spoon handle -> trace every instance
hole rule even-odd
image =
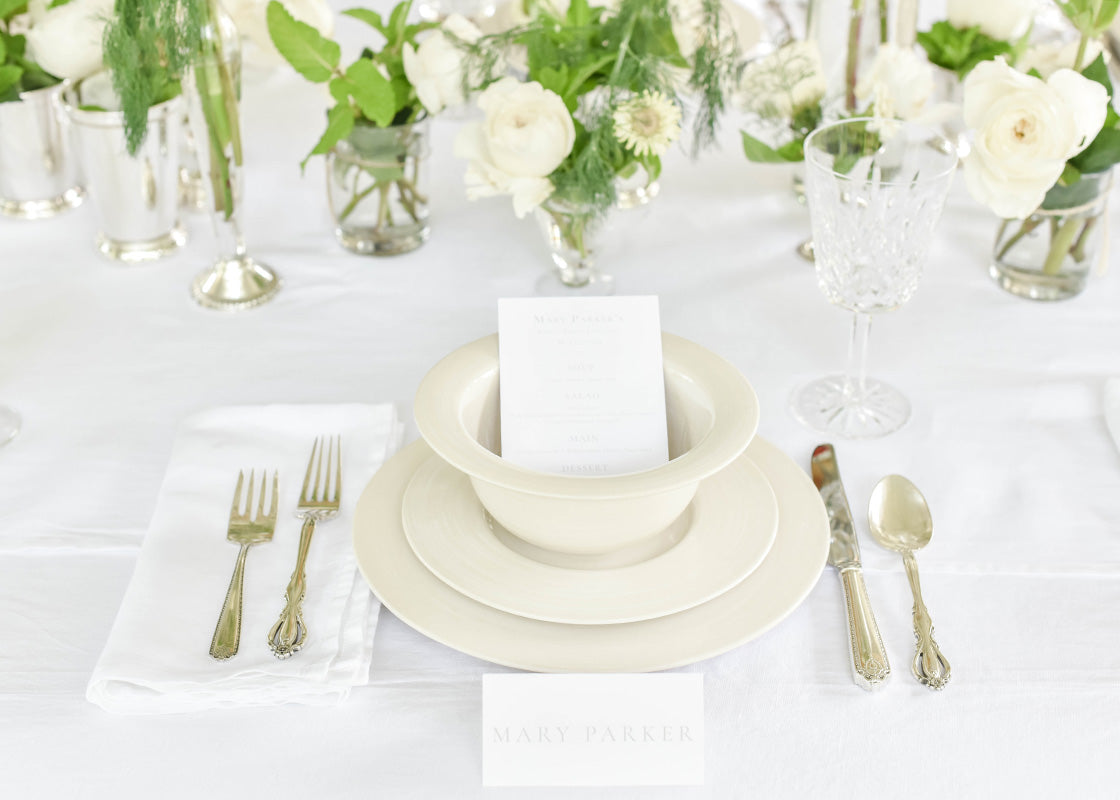
[[[902,556],[914,599],[913,620],[916,639],[916,652],[912,666],[912,672],[920,684],[939,691],[947,684],[951,676],[950,663],[941,652],[933,636],[933,624],[922,597],[917,562],[912,552],[906,551]]]

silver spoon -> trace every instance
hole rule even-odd
[[[890,475],[879,482],[872,492],[868,513],[870,533],[881,546],[901,553],[914,599],[913,620],[917,643],[917,650],[911,669],[918,682],[935,690],[941,690],[948,682],[951,675],[950,664],[940,651],[934,639],[932,622],[922,598],[917,563],[913,552],[928,544],[932,536],[932,518],[925,498],[913,483],[900,475]]]

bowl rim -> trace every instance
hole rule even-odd
[[[665,464],[642,471],[608,476],[560,475],[536,471],[507,462],[477,441],[463,423],[457,394],[447,387],[465,385],[489,375],[498,365],[498,335],[493,333],[461,347],[439,361],[420,382],[414,401],[414,416],[421,436],[440,457],[472,478],[500,488],[547,497],[592,500],[617,499],[655,494],[687,486],[718,472],[744,453],[757,431],[760,414],[758,398],[749,382],[734,365],[707,349],[682,337],[662,332],[663,358],[666,370],[672,368],[703,389],[712,402],[714,422],[710,431],[688,451]]]

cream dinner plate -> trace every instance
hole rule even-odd
[[[814,485],[798,466],[774,446],[756,436],[746,453],[768,479],[778,502],[779,527],[773,546],[756,570],[727,592],[691,609],[655,619],[611,625],[577,625],[540,621],[500,611],[459,593],[430,572],[415,555],[406,538],[402,522],[402,497],[411,478],[433,452],[421,439],[402,450],[381,468],[365,489],[355,509],[353,540],[360,570],[382,603],[397,617],[424,635],[462,652],[498,664],[535,671],[576,672],[636,672],[666,669],[712,657],[752,640],[777,624],[797,607],[819,579],[827,553],[830,532],[825,509]]]
[[[615,624],[649,619],[688,609],[727,591],[759,565],[773,543],[778,527],[777,499],[763,473],[745,455],[702,483],[683,517],[662,536],[649,558],[635,555],[635,563],[614,567],[601,556],[566,557],[583,568],[557,565],[556,557],[527,544],[519,547],[515,538],[491,520],[464,474],[433,454],[419,466],[404,492],[402,517],[405,534],[414,552],[431,572],[462,594],[494,608],[537,620],[574,624]]]

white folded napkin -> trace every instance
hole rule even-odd
[[[1120,378],[1114,378],[1106,381],[1104,393],[1104,413],[1106,424],[1116,445],[1120,449]]]
[[[181,428],[131,582],[87,690],[87,699],[112,712],[143,714],[281,703],[334,704],[344,699],[352,686],[366,683],[379,605],[357,570],[351,542],[351,519],[356,500],[373,474],[399,444],[402,429],[392,405],[275,405],[217,408],[191,417]],[[341,434],[343,479],[340,516],[318,526],[309,551],[303,617],[309,632],[303,648],[287,660],[276,659],[267,646],[267,634],[284,605],[284,592],[296,561],[301,522],[294,514],[315,436]],[[225,538],[239,470],[264,470],[279,470],[279,511],[273,540],[250,548],[245,571],[242,625],[239,654],[220,662],[207,654],[239,550]]]

